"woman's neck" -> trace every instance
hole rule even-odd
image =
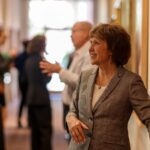
[[[117,69],[117,66],[115,64],[111,64],[111,65],[100,66],[99,69],[100,67],[99,71],[99,75],[103,77],[104,77],[107,76],[105,77],[109,76],[107,77],[112,76],[116,73]]]
[[[117,66],[114,64],[110,64],[112,65],[103,66],[99,67],[99,70],[96,82],[100,87],[102,86],[106,86],[110,81],[116,73],[117,71]]]

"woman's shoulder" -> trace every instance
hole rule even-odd
[[[123,67],[124,73],[124,77],[132,80],[136,78],[141,78],[139,74],[127,69]]]

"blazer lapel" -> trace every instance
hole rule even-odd
[[[106,100],[106,99],[111,93],[115,88],[119,82],[121,78],[122,74],[123,76],[124,70],[121,66],[120,68],[119,66],[117,74],[112,78],[112,79],[103,93],[100,97],[96,104],[95,105],[92,111],[93,111],[93,113],[97,110],[100,104]]]
[[[86,97],[87,105],[88,108],[87,108],[89,111],[89,115],[92,116],[91,99],[92,100],[94,85],[95,81],[98,70],[98,66],[97,69],[96,67],[90,75],[88,79],[87,86],[87,93]]]

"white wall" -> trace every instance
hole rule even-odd
[[[3,6],[2,8],[3,5],[2,0],[0,0],[0,25],[4,24],[3,23]]]
[[[108,23],[109,21],[109,3],[112,1],[108,0],[96,0],[94,5],[95,9],[94,7],[95,11],[94,9],[95,15],[94,13],[95,18],[95,22],[96,24],[101,23]]]
[[[29,4],[29,0],[21,0],[21,2],[20,6],[21,12],[20,11],[21,15],[21,21],[20,19],[21,23],[20,22],[21,25],[21,32],[20,35],[22,40],[23,38],[23,40],[28,38],[28,16]]]
[[[6,17],[5,24],[8,29],[16,30],[19,30],[20,28],[20,13],[21,15],[20,11],[21,13],[20,6],[20,0],[7,0],[6,7],[6,14],[5,19]]]

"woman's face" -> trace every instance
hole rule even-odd
[[[111,56],[112,54],[110,50],[108,50],[108,47],[106,41],[98,39],[94,37],[93,36],[90,40],[91,44],[91,46],[89,50],[89,52],[91,59],[91,64],[95,65],[99,65],[97,66],[109,63],[111,60]]]

